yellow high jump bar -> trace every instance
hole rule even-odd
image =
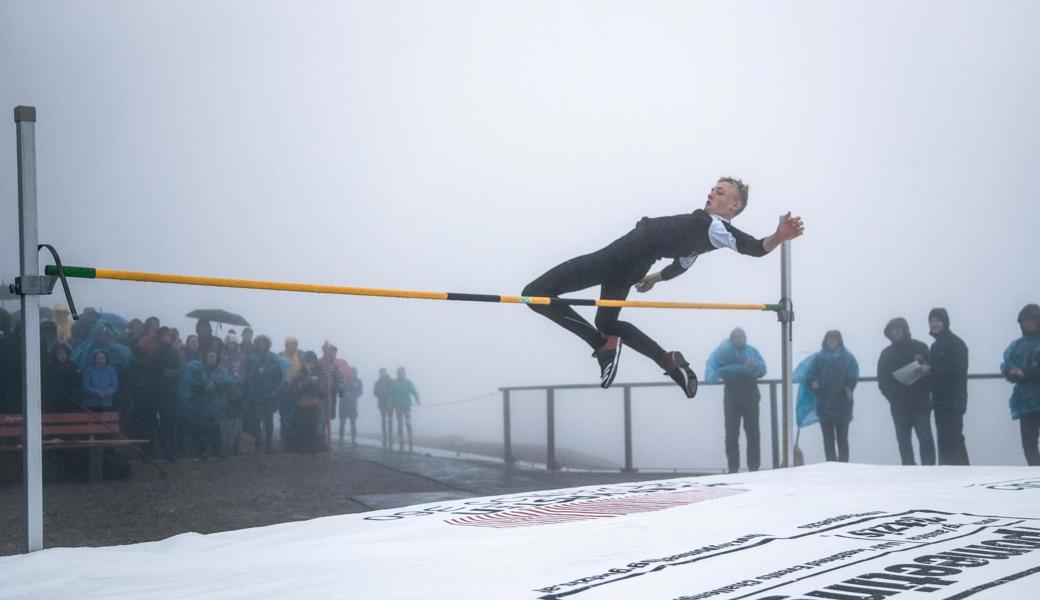
[[[780,311],[780,304],[745,304],[642,301],[501,295],[497,295],[420,291],[281,282],[140,272],[70,266],[64,266],[63,270],[66,277],[217,287],[360,296],[388,297],[413,299],[465,301],[544,305],[557,304],[582,306],[677,309]],[[53,265],[49,265],[44,269],[47,276],[59,276],[59,269]]]

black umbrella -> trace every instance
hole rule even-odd
[[[212,323],[220,323],[249,327],[250,325],[242,316],[220,309],[197,309],[187,314],[186,317],[209,321]]]

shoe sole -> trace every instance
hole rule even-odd
[[[618,341],[613,359],[606,372],[601,379],[601,388],[608,389],[612,384],[615,378],[622,348],[622,343],[619,337]]]

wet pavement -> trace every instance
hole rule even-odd
[[[423,448],[411,453],[407,452],[386,450],[373,445],[360,444],[354,448],[348,447],[338,451],[347,456],[376,463],[387,468],[432,480],[451,489],[447,491],[356,495],[352,499],[374,510],[482,496],[492,496],[542,490],[694,476],[705,473],[598,471],[570,470],[550,471],[537,465],[521,464],[508,465],[500,461],[463,456],[450,452]]]

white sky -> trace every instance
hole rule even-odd
[[[805,219],[808,234],[794,243],[796,358],[817,349],[825,329],[840,328],[866,374],[873,374],[885,322],[894,315],[908,318],[915,336],[927,341],[927,310],[942,304],[971,348],[972,371],[994,372],[1006,344],[1019,333],[1014,319],[1023,304],[1040,301],[1035,255],[1040,99],[1040,4],[1033,2],[109,2],[75,3],[6,1],[0,4],[0,106],[7,116],[0,145],[0,273],[10,281],[17,268],[15,130],[10,109],[20,104],[36,105],[41,241],[57,245],[66,263],[108,268],[423,290],[513,294],[556,263],[599,248],[628,231],[639,218],[694,210],[718,175],[738,175],[751,185],[750,205],[734,224],[759,236],[771,233],[778,215],[790,209]],[[222,307],[244,315],[275,339],[295,334],[308,349],[332,339],[370,384],[378,367],[404,364],[430,403],[465,398],[511,384],[596,382],[597,369],[584,344],[524,307],[297,295],[73,280],[76,303],[134,316],[158,315],[188,334],[193,322],[178,316],[198,307]],[[637,299],[774,303],[779,296],[779,254],[756,260],[721,251],[702,258],[690,272]],[[778,375],[779,329],[771,314],[627,311],[622,315],[699,365],[733,326],[742,325]],[[658,367],[629,352],[618,381],[658,380]]]

